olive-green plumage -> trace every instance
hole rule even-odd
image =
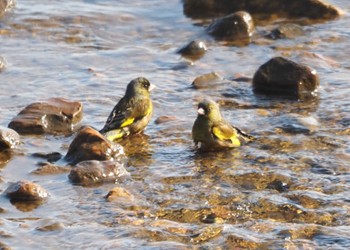
[[[150,98],[150,92],[154,87],[146,78],[140,77],[133,80],[128,84],[125,95],[120,100],[113,109],[106,122],[104,126],[100,131],[106,138],[112,141],[127,137],[131,134],[141,133],[145,128],[149,122],[152,115],[153,107],[152,102]]]
[[[197,118],[194,123],[192,130],[192,137],[196,146],[201,150],[206,151],[212,151],[221,150],[221,149],[238,147],[247,142],[251,141],[253,137],[248,135],[244,132],[228,123],[222,116],[220,112],[219,105],[215,102],[211,100],[206,100],[198,103],[198,114]]]

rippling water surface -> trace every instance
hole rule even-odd
[[[154,115],[144,135],[128,139],[122,143],[129,157],[127,170],[132,174],[130,180],[117,184],[133,195],[133,199],[117,202],[108,202],[103,198],[116,184],[107,184],[96,187],[73,186],[68,180],[67,173],[41,176],[32,174],[40,160],[31,156],[37,152],[65,154],[73,136],[22,136],[22,146],[10,155],[0,154],[0,191],[4,191],[10,182],[26,179],[36,182],[48,190],[51,196],[47,202],[37,207],[21,207],[0,196],[0,242],[14,249],[124,249],[129,248],[148,249],[230,249],[235,247],[257,249],[350,249],[350,186],[349,167],[350,163],[349,112],[350,47],[349,16],[350,2],[343,0],[328,1],[342,8],[346,14],[340,18],[330,22],[305,26],[306,35],[293,39],[266,41],[257,35],[252,44],[245,47],[225,46],[205,36],[200,21],[187,18],[183,15],[181,2],[160,0],[136,1],[89,0],[83,1],[18,0],[16,8],[0,19],[0,55],[7,60],[7,68],[0,73],[0,125],[6,126],[23,107],[31,103],[51,97],[62,97],[83,102],[84,108],[83,124],[101,128],[114,105],[124,93],[126,84],[136,76],[144,76],[158,87],[152,94],[155,106]],[[236,76],[252,76],[259,66],[274,56],[281,55],[316,68],[321,80],[318,98],[307,102],[264,98],[253,95],[250,83],[231,81]],[[230,152],[201,155],[195,153],[191,139],[191,128],[196,115],[195,107],[199,98],[205,94],[220,102],[224,116],[232,123],[257,137],[255,142]],[[208,50],[204,57],[191,64],[175,52],[193,39],[200,39],[206,42]],[[196,76],[216,71],[227,80],[215,88],[195,90],[189,87]],[[153,121],[160,116],[173,116],[173,121],[157,124]],[[258,33],[272,28],[273,24],[265,26],[257,26]]]

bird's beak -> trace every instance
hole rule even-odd
[[[156,89],[156,86],[152,84],[150,84],[149,88],[149,92],[151,92],[155,87]]]
[[[204,109],[202,108],[198,108],[197,113],[200,115],[204,115],[205,113]]]

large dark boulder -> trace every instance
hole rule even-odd
[[[31,104],[23,109],[9,124],[8,127],[13,129],[20,134],[42,134],[46,133],[53,134],[67,134],[72,132],[76,124],[81,121],[82,117],[82,109],[83,107],[81,103],[67,100],[62,98],[51,98],[46,101],[39,102]]]
[[[7,128],[3,127],[0,126],[0,151],[17,147],[19,145],[20,141],[20,137],[18,133],[12,129]]]
[[[254,16],[266,16],[267,19],[271,16],[275,16],[281,18],[289,18],[293,19],[298,18],[305,18],[324,21],[325,20],[331,20],[340,16],[341,12],[335,7],[320,0],[279,0],[275,1],[267,0],[183,0],[184,10],[185,15],[192,18],[203,18],[216,17],[226,15],[243,10],[248,12]]]
[[[211,23],[207,29],[208,34],[212,35],[215,39],[219,40],[243,42],[244,43],[249,43],[252,35],[254,31],[254,25],[253,20],[249,13],[243,11],[239,11],[221,18],[215,20]]]
[[[101,134],[96,130],[90,127],[83,127],[78,133],[75,138],[70,145],[67,153],[64,160],[68,161],[72,166],[82,161],[93,160],[103,161],[108,160],[119,160],[125,157],[123,148],[121,145],[114,143],[108,140]]]
[[[129,176],[129,174],[124,167],[124,163],[120,162],[112,161],[97,161],[91,160],[93,161],[84,161],[76,165],[71,171],[68,177],[70,181],[74,184],[85,185],[83,186],[100,184],[109,182],[114,183],[120,181]]]
[[[274,95],[289,96],[299,98],[305,96],[314,95],[319,85],[319,78],[316,71],[304,65],[298,64],[288,59],[281,57],[276,57],[271,59],[260,67],[255,74],[253,78],[253,89],[255,93],[262,94]]]

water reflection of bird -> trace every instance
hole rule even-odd
[[[194,123],[192,130],[192,137],[196,145],[200,150],[207,151],[214,151],[227,148],[231,148],[238,147],[247,142],[253,140],[252,136],[248,135],[244,132],[228,123],[222,116],[220,112],[219,105],[215,102],[211,100],[204,100],[198,104],[198,114],[197,118]]]
[[[153,107],[152,102],[150,98],[150,93],[155,86],[150,83],[146,78],[140,77],[133,80],[128,84],[125,95],[120,100],[113,109],[106,122],[104,126],[100,131],[105,137],[111,141],[114,141],[128,136],[131,134],[136,134],[142,132],[145,128],[149,122],[152,115]]]

